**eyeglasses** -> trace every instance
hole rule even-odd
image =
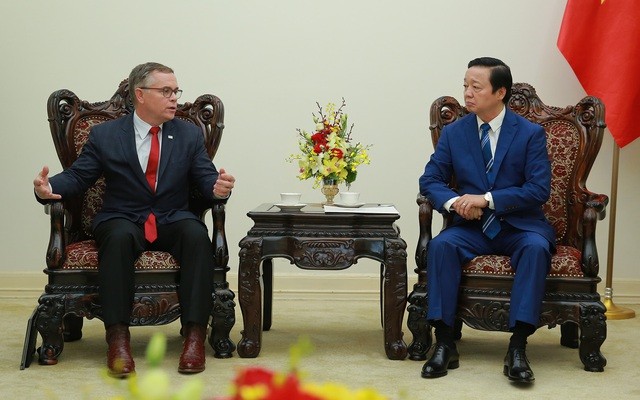
[[[183,91],[180,89],[173,89],[169,87],[158,88],[148,87],[138,87],[141,89],[153,90],[157,90],[161,92],[164,97],[169,98],[170,98],[173,93],[176,97],[178,100],[181,96]]]

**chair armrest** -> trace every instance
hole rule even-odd
[[[590,193],[590,195],[586,203],[587,207],[593,208],[597,212],[598,216],[598,220],[603,220],[606,215],[606,208],[610,199],[607,195],[601,194]]]
[[[225,205],[228,199],[218,199],[213,201],[211,208],[211,212],[213,225],[212,240],[212,244],[215,256],[215,261],[217,268],[222,268],[225,272],[229,269],[228,267],[229,255],[225,227],[225,216],[226,218]]]
[[[433,208],[428,199],[420,194],[418,194],[416,201],[418,205],[419,236],[415,256],[416,265],[418,270],[424,270],[426,263],[426,254],[428,242],[432,239],[432,228]]]
[[[195,186],[191,186],[190,193],[189,208],[204,224],[206,213],[211,210],[212,223],[213,229],[211,238],[215,259],[216,271],[222,270],[225,274],[228,269],[228,263],[229,257],[225,229],[225,205],[230,198],[218,199],[207,199],[202,194]]]
[[[48,269],[61,269],[66,256],[65,251],[64,218],[64,206],[62,201],[53,201],[45,205],[45,213],[50,214],[50,235],[49,242],[46,254],[46,263]]]
[[[598,220],[602,220],[606,215],[606,207],[608,204],[608,196],[601,194],[592,194],[585,203],[586,206],[583,213],[583,223],[582,228],[583,232],[582,265],[582,269],[585,276],[593,278],[598,277],[599,273],[599,259],[595,240],[596,238],[595,234],[596,224]]]

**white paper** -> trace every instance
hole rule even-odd
[[[386,205],[376,206],[376,205],[353,208],[341,206],[341,207],[329,205],[323,205],[325,213],[351,213],[374,214],[399,214],[398,210],[392,205]]]

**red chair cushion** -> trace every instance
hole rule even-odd
[[[63,270],[98,270],[98,250],[94,240],[85,240],[69,244],[66,248],[67,252],[66,259],[63,264]],[[169,253],[160,251],[144,251],[135,263],[133,267],[137,270],[161,270],[180,269],[177,260]]]
[[[584,277],[580,263],[581,257],[581,252],[572,247],[566,246],[557,246],[557,252],[552,256],[551,265],[551,269],[548,276],[563,277]],[[511,266],[509,256],[483,255],[475,258],[468,263],[463,268],[463,273],[480,274],[514,275],[514,271]]]

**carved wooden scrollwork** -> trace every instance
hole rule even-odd
[[[293,254],[293,260],[298,267],[309,269],[318,269],[329,270],[344,269],[353,264],[355,255],[354,240],[340,240],[328,239],[310,240],[296,239],[294,243]]]
[[[39,363],[43,365],[50,365],[57,364],[59,356],[64,348],[63,333],[63,319],[65,310],[64,305],[64,295],[44,295],[40,297],[36,315],[36,323],[35,325],[43,340],[42,346],[38,349],[39,357]]]
[[[425,360],[428,351],[432,343],[432,330],[430,325],[427,320],[427,305],[428,301],[426,288],[425,284],[418,282],[414,286],[412,291],[407,300],[409,304],[407,308],[408,314],[407,325],[412,334],[412,341],[409,345],[408,350],[410,360]]]
[[[591,304],[582,304],[580,308],[580,346],[579,348],[580,358],[584,365],[584,369],[588,371],[599,372],[603,371],[607,361],[600,351],[601,345],[605,341],[607,333],[605,310],[603,303],[593,303]]]
[[[486,300],[477,300],[461,304],[458,308],[458,316],[470,326],[476,329],[499,331],[508,331],[509,327],[509,303]]]
[[[134,326],[141,326],[166,324],[176,320],[180,315],[180,307],[176,293],[173,292],[160,295],[156,294],[152,296],[144,295],[134,297],[134,301],[131,315],[130,324]]]
[[[212,332],[209,338],[209,342],[214,350],[214,356],[217,358],[230,358],[236,347],[233,341],[229,340],[229,334],[235,323],[235,302],[233,301],[235,294],[229,288],[227,282],[214,282],[214,305],[212,313]]]

